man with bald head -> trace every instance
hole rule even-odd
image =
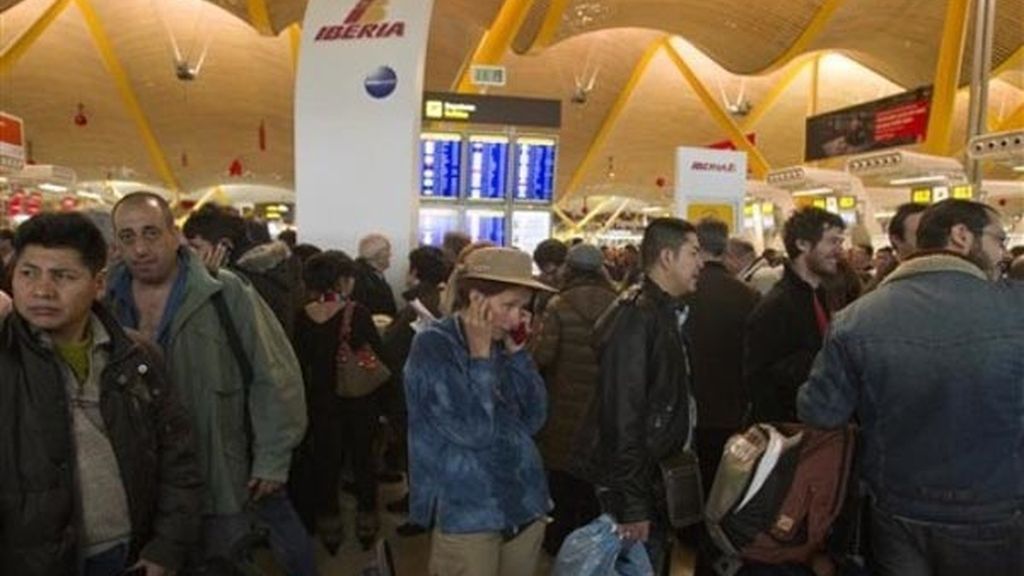
[[[398,312],[393,291],[383,273],[390,268],[392,254],[390,241],[384,236],[380,234],[370,234],[360,240],[358,248],[359,256],[356,262],[356,281],[352,296],[353,300],[364,305],[375,315],[386,315],[394,318]]]
[[[226,557],[249,530],[250,518],[243,512],[250,507],[270,526],[275,554],[291,574],[314,574],[315,570],[311,544],[282,488],[287,480],[292,451],[302,439],[306,425],[304,390],[300,369],[287,337],[269,309],[251,286],[226,269],[211,275],[201,259],[184,245],[165,198],[149,192],[135,192],[118,201],[112,212],[115,240],[122,261],[110,271],[108,299],[119,322],[150,337],[163,348],[171,378],[180,389],[195,429],[201,471],[206,487],[203,505],[205,554],[209,557]]]

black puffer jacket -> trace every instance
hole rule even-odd
[[[232,269],[248,279],[273,312],[290,340],[294,335],[294,325],[296,316],[305,302],[305,290],[302,274],[302,263],[283,242],[276,241],[254,247],[246,252],[233,264]]]
[[[63,576],[77,574],[79,528],[76,511],[75,458],[64,375],[54,355],[35,338],[19,315],[13,313],[0,322],[0,574],[23,576]],[[188,418],[172,386],[167,381],[156,350],[133,341],[102,308],[93,308],[110,334],[112,348],[101,382],[101,413],[118,462],[127,497],[132,528],[130,563],[140,557],[172,569],[179,569],[190,546],[197,540],[200,528],[200,493],[202,488]]]
[[[577,452],[586,459],[572,471],[606,490],[601,493],[602,508],[622,524],[655,519],[655,515],[664,505],[658,463],[686,444],[690,430],[690,397],[691,375],[687,345],[678,328],[677,314],[682,305],[649,280],[645,281],[624,294],[600,319],[595,330],[596,344],[600,357],[600,373],[597,393]]]

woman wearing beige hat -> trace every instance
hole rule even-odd
[[[453,314],[417,335],[404,371],[409,417],[410,467],[410,522],[433,529],[429,574],[433,576],[533,576],[538,557],[550,501],[541,459],[532,437],[545,422],[547,401],[544,383],[525,347],[530,323],[527,308],[535,292],[553,290],[531,278],[531,259],[526,253],[506,248],[481,248],[468,256],[458,274]]]

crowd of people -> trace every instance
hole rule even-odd
[[[430,534],[430,576],[533,576],[541,554],[556,555],[570,533],[606,513],[627,546],[643,546],[657,576],[668,573],[674,542],[697,550],[697,575],[714,574],[718,552],[700,526],[678,531],[663,467],[692,453],[706,495],[729,439],[753,422],[803,422],[821,428],[859,426],[857,477],[864,494],[863,553],[879,576],[1024,573],[1024,253],[1010,249],[998,213],[983,204],[960,200],[901,206],[888,226],[891,248],[846,247],[846,223],[816,207],[796,210],[782,227],[783,252],[761,253],[717,220],[652,219],[639,246],[612,248],[547,239],[531,255],[450,233],[441,247],[420,246],[409,252],[406,286],[391,286],[386,276],[394,257],[388,237],[363,237],[356,254],[298,243],[293,231],[271,240],[265,226],[213,205],[192,213],[179,231],[169,204],[159,195],[139,191],[124,197],[112,210],[112,247],[96,224],[77,213],[39,214],[0,239],[0,573],[30,576],[211,573],[259,536],[287,574],[316,575],[315,541],[334,555],[346,538],[339,492],[348,491],[356,498],[355,538],[367,549],[381,534],[380,510],[408,516],[399,535]],[[746,574],[834,574],[840,557],[820,565],[744,566]],[[398,501],[380,503],[378,483],[406,479],[409,493]]]

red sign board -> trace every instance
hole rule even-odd
[[[722,150],[738,150],[732,140],[724,140],[705,146],[708,148]],[[756,133],[749,133],[745,135],[748,142],[753,145],[756,145]]]
[[[25,160],[24,135],[23,122],[20,118],[4,112],[0,112],[0,172],[9,171],[18,171],[23,168]]]

